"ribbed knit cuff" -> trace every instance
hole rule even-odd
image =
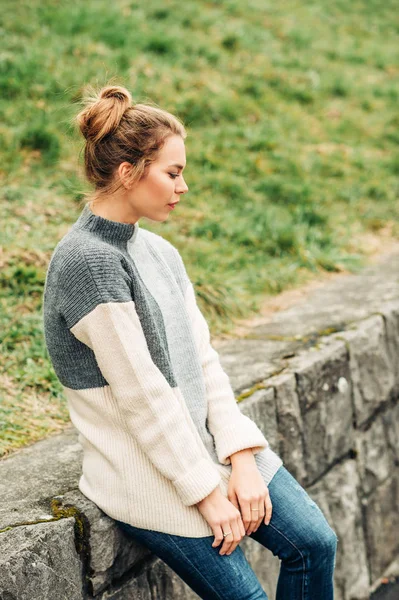
[[[269,443],[255,423],[245,415],[241,414],[239,420],[226,426],[214,435],[215,443],[218,458],[221,464],[227,465],[231,464],[230,455],[244,449],[251,448],[254,454],[264,449],[269,447]]]
[[[210,459],[202,458],[196,464],[188,473],[178,479],[173,481],[175,487],[184,504],[190,506],[195,504],[210,494],[218,485],[221,481],[221,475]]]
[[[280,456],[269,447],[263,452],[263,458],[260,469],[265,481],[269,484],[274,475],[278,470],[284,463]]]

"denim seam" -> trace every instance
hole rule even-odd
[[[183,556],[187,561],[200,577],[203,582],[205,582],[206,585],[210,586],[213,591],[219,600],[223,600],[213,586],[202,574],[191,561],[182,551],[178,545],[173,538],[173,537],[169,536],[169,538],[173,543],[178,550],[180,554],[184,555]]]
[[[284,537],[299,553],[302,559],[303,563],[304,570],[304,574],[302,586],[302,600],[305,600],[305,591],[304,589],[305,579],[307,575],[306,570],[306,564],[305,559],[303,554],[295,544],[282,532],[270,522],[269,525],[270,526]]]

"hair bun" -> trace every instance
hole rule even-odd
[[[125,104],[125,107],[128,108],[132,103],[132,98],[130,92],[126,89],[120,86],[108,86],[101,89],[99,93],[99,98],[109,99],[113,98]]]
[[[76,117],[81,132],[88,141],[97,142],[106,136],[116,131],[126,110],[132,106],[132,97],[128,90],[120,86],[106,86],[99,91],[92,93],[83,100],[85,106],[81,112]]]

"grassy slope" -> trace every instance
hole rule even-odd
[[[102,85],[111,77],[130,88],[136,101],[151,100],[181,117],[188,128],[186,180],[191,190],[165,224],[142,223],[172,241],[182,253],[214,334],[228,330],[230,317],[252,314],[265,294],[274,294],[317,274],[319,270],[357,269],[362,263],[360,240],[364,232],[388,227],[398,237],[398,158],[394,152],[399,140],[397,26],[394,1],[358,0],[350,3],[340,0],[266,2],[262,0],[209,2],[152,0],[148,3],[104,0],[62,3],[46,0],[21,0],[17,3],[3,0],[0,21],[2,45],[0,56],[0,200],[2,228],[0,235],[0,319],[2,367],[0,374],[0,455],[64,426],[69,417],[59,384],[48,361],[42,333],[41,300],[47,262],[53,248],[80,212],[83,186],[76,161],[82,144],[69,124],[85,82]]]

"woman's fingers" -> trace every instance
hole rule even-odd
[[[260,496],[256,499],[244,499],[237,495],[239,506],[246,535],[249,535],[259,527],[265,515],[265,500],[264,496]],[[266,487],[266,492],[268,495],[268,491]]]
[[[245,531],[245,527],[242,519],[240,514],[239,524],[240,532],[242,537],[244,537],[246,533]]]
[[[249,508],[250,520],[246,533],[249,536],[255,530],[258,520],[259,508],[260,500],[253,500],[248,503]]]
[[[270,523],[272,511],[272,505],[268,489],[266,489],[265,496],[259,500],[258,504],[252,502],[251,510],[252,518],[250,525],[249,525],[246,533],[249,535],[258,529],[264,519],[265,524],[267,525]],[[259,510],[252,510],[257,508]]]
[[[228,522],[221,526],[225,534],[229,532],[230,532],[228,535],[224,536],[224,541],[221,549],[219,553],[222,554],[226,554],[231,551],[230,550],[233,545],[234,541],[234,531],[231,522]]]
[[[220,545],[224,539],[223,534],[222,527],[219,525],[213,527],[213,532],[215,536],[215,538],[212,544],[212,547],[216,547]]]
[[[253,510],[251,509],[252,518],[248,528],[247,533],[248,536],[252,534],[256,527],[257,522],[258,520],[257,518],[258,512],[257,510]],[[257,508],[257,505],[253,506],[251,507],[253,508]]]
[[[223,545],[219,553],[229,555],[233,552],[241,540],[243,536],[240,529],[239,522],[241,519],[240,515],[239,518],[233,519],[228,523],[222,527],[225,534],[227,531],[231,531],[230,535],[225,536]]]
[[[243,522],[245,533],[245,534],[249,535],[248,531],[252,523],[252,518],[253,513],[251,510],[251,502],[247,500],[239,499],[240,506],[240,510]]]
[[[268,491],[266,498],[265,506],[266,506],[265,524],[268,525],[270,522],[272,514],[272,503],[271,501],[269,492]]]
[[[258,531],[257,530],[261,524],[265,515],[266,510],[265,509],[265,498],[259,502],[258,509],[259,509],[257,513],[258,517],[256,524],[254,528],[254,531]]]
[[[255,532],[259,527],[264,519],[266,526],[270,523],[272,511],[272,505],[270,497],[269,490],[267,489],[265,496],[261,502],[259,508],[259,518],[256,526],[254,530]]]

